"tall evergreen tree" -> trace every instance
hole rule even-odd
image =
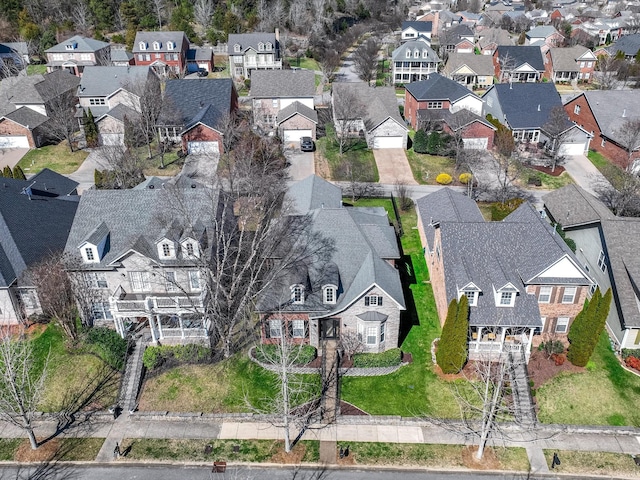
[[[6,178],[13,178],[13,174],[10,166],[5,166],[3,170],[3,176]]]
[[[437,363],[445,374],[456,373],[460,370],[456,368],[455,360],[456,336],[456,326],[459,306],[457,299],[453,299],[449,305],[446,319],[443,327],[436,354],[436,359]]]
[[[463,294],[458,303],[458,309],[455,321],[453,337],[450,342],[451,348],[451,361],[454,369],[458,372],[463,368],[467,360],[468,353],[469,307],[468,298]]]
[[[610,288],[603,297],[598,287],[587,305],[583,309],[573,322],[568,334],[570,345],[567,357],[574,365],[583,367],[586,366],[594,351],[605,324],[609,312],[612,295]]]
[[[19,165],[16,165],[13,170],[13,178],[21,180],[26,180],[26,177],[22,169]]]
[[[97,147],[99,143],[98,131],[93,114],[89,107],[88,112],[83,112],[83,126],[85,135],[85,139],[88,147],[93,148]]]

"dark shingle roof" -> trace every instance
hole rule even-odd
[[[147,53],[158,52],[173,52],[177,53],[181,51],[184,42],[188,42],[185,33],[181,31],[137,31],[133,47],[133,53],[143,52]],[[170,50],[167,47],[167,42],[172,41],[176,46],[174,49]],[[147,48],[143,50],[140,49],[140,41],[148,44]],[[160,44],[158,50],[153,50],[153,42],[159,42]]]
[[[100,117],[97,121],[101,120],[105,116],[109,116],[121,122],[124,122],[125,115],[128,120],[135,120],[139,118],[140,114],[136,111],[130,107],[126,105],[121,103],[112,108],[102,115]]]
[[[583,93],[603,134],[610,139],[622,144],[619,133],[623,128],[625,122],[631,120],[636,120],[640,119],[640,96],[636,91],[626,90],[594,90]]]
[[[323,208],[340,208],[342,205],[342,193],[339,187],[315,175],[310,175],[304,179],[294,183],[288,188],[285,202],[290,202],[291,204],[289,208],[293,214],[305,214],[313,210]]]
[[[570,184],[560,189],[551,192],[542,197],[546,208],[554,220],[559,223],[565,228],[570,228],[599,222],[603,219],[615,218],[609,209],[593,196],[574,184]]]
[[[254,70],[251,75],[251,87],[250,96],[256,98],[272,98],[313,97],[316,91],[315,82],[315,73],[310,70]]]
[[[289,105],[278,112],[277,117],[277,122],[278,124],[283,122],[294,115],[299,114],[307,118],[317,124],[318,120],[318,116],[316,110],[312,109],[301,103],[296,101]]]
[[[443,76],[437,73],[432,73],[427,80],[416,82],[412,82],[406,86],[406,90],[418,101],[427,100],[447,100],[454,102],[466,96],[470,95],[475,96],[472,92],[458,83]]]
[[[402,24],[401,29],[404,30],[408,28],[412,28],[419,32],[426,33],[430,33],[432,30],[432,22],[422,21],[403,21]]]
[[[637,34],[625,35],[620,38],[612,45],[606,49],[614,56],[618,51],[622,51],[626,56],[635,56],[640,49],[640,33],[635,33]]]
[[[554,107],[562,106],[562,101],[553,83],[506,83],[492,85],[494,89],[503,112],[511,129],[540,128],[549,120],[549,115]]]
[[[424,62],[432,62],[437,63],[441,61],[435,51],[431,48],[427,42],[422,40],[412,40],[403,44],[392,52],[392,61],[407,61],[413,58],[418,58]],[[414,57],[415,51],[419,51],[419,57]],[[410,51],[410,57],[407,57],[407,51]],[[424,56],[426,51],[426,57]]]
[[[33,190],[39,190],[58,195],[76,195],[77,193],[76,189],[79,183],[68,177],[53,171],[48,168],[45,168],[37,174],[29,178],[28,182],[32,187]]]
[[[83,37],[79,35],[76,35],[46,50],[45,53],[54,53],[83,52],[88,53],[97,51],[110,45],[108,43],[91,38]],[[72,44],[77,44],[76,48],[72,50],[67,50],[67,46]]]
[[[265,44],[269,41],[273,46],[274,50],[278,47],[275,34],[276,33],[255,32],[254,33],[234,34],[229,34],[227,43],[228,43],[229,48],[228,52],[231,56],[235,45],[240,45],[243,54],[247,49],[252,48],[258,52],[258,44],[261,43]]]
[[[504,58],[508,57],[511,61],[514,69],[526,63],[539,72],[545,72],[544,62],[541,50],[539,46],[508,46],[502,45],[497,48],[498,58]]]
[[[22,107],[5,115],[4,117],[20,125],[32,130],[48,121],[48,117],[28,107]]]
[[[365,110],[363,118],[367,131],[371,131],[386,120],[390,118],[399,124],[400,127],[406,130],[405,122],[400,115],[394,87],[370,87],[366,82],[351,82],[349,83],[334,83],[332,89],[334,98],[339,98],[342,92],[348,90],[354,91],[362,104]]]

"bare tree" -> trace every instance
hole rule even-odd
[[[139,117],[133,126],[144,140],[147,147],[147,154],[148,158],[152,158],[151,144],[155,134],[157,121],[163,107],[163,102],[161,90],[161,81],[151,69],[150,74],[145,78],[140,78],[134,81],[130,82],[124,87],[129,97],[129,103],[134,109],[138,113]],[[164,168],[163,155],[161,168]]]
[[[140,183],[144,180],[143,168],[145,163],[133,152],[123,146],[114,145],[112,146],[104,146],[100,148],[99,156],[109,168],[105,172],[105,177],[103,181],[103,188],[112,189],[131,188]]]
[[[74,90],[67,88],[70,86],[63,81],[49,81],[40,83],[43,85],[39,88],[39,92],[42,97],[48,99],[46,105],[47,116],[49,119],[46,123],[46,128],[50,136],[60,141],[66,140],[71,152],[74,152],[72,140],[73,133],[79,129],[79,125],[75,116],[75,107],[77,100]]]
[[[541,129],[548,137],[549,141],[546,147],[550,158],[551,171],[554,172],[557,165],[561,164],[565,160],[565,156],[560,154],[561,150],[562,144],[568,135],[570,129],[573,125],[569,120],[568,116],[563,106],[559,105],[551,109],[547,122],[543,125]]]
[[[406,182],[400,180],[396,180],[394,187],[394,192],[399,201],[399,206],[402,211],[407,211],[413,206],[413,202],[410,196],[409,189]]]
[[[155,10],[156,17],[158,21],[158,25],[161,30],[162,28],[162,20],[164,8],[164,0],[152,0],[153,5]]]
[[[340,337],[338,347],[346,356],[348,360],[352,360],[354,355],[365,351],[365,346],[361,338],[355,330],[351,329],[347,329],[340,332]]]
[[[621,146],[623,147],[626,152],[626,158],[624,158],[624,167],[628,172],[635,171],[634,157],[640,149],[640,119],[636,118],[628,118],[623,124],[616,133]]]
[[[9,423],[24,431],[28,436],[32,450],[38,449],[38,443],[35,436],[33,421],[44,392],[44,384],[48,374],[49,355],[42,365],[38,365],[34,354],[33,343],[22,335],[12,336],[5,328],[2,332],[0,339],[0,417]]]
[[[515,66],[515,61],[508,53],[498,57],[498,63],[500,71],[500,77],[499,81],[502,82],[506,79],[512,80],[512,73]]]
[[[601,201],[617,216],[640,216],[640,181],[635,174],[627,171],[620,171],[614,180],[613,185],[603,178],[603,180],[594,182],[593,188]]]
[[[321,55],[320,66],[323,76],[325,83],[332,83],[335,77],[336,70],[340,65],[341,59],[339,53],[335,49],[331,48],[327,48],[322,51]]]
[[[204,29],[208,28],[211,22],[212,17],[214,12],[214,5],[212,0],[196,0],[193,7],[194,11],[194,18],[196,22]]]
[[[378,63],[378,56],[380,48],[380,42],[374,37],[373,37],[366,40],[353,54],[353,59],[354,69],[359,78],[363,81],[369,83],[376,78],[376,75]]]
[[[375,174],[366,163],[359,162],[353,158],[344,158],[338,169],[338,175],[348,183],[344,191],[345,195],[351,196],[353,203],[361,198],[378,196],[380,193],[380,187],[375,181]]]
[[[280,337],[272,349],[267,346],[259,347],[262,351],[262,360],[275,375],[274,385],[276,392],[274,397],[266,400],[266,406],[261,408],[254,407],[245,394],[245,400],[249,407],[257,413],[265,415],[274,426],[282,429],[284,438],[285,452],[289,453],[293,447],[292,434],[297,430],[300,434],[306,429],[314,415],[319,412],[320,407],[318,386],[305,375],[291,373],[292,369],[301,363],[300,360],[303,353],[303,346],[292,344],[287,338],[281,325],[280,332]]]
[[[76,27],[81,32],[86,34],[89,30],[91,26],[90,16],[91,14],[89,7],[87,3],[83,1],[79,1],[74,5],[73,10],[73,20]]]
[[[617,83],[617,76],[620,61],[613,56],[604,54],[598,56],[597,63],[597,70],[595,74],[595,77],[598,83],[599,88],[603,90],[609,90],[614,88]]]
[[[332,97],[333,115],[335,122],[336,140],[338,144],[340,156],[354,140],[359,138],[359,132],[363,127],[362,119],[365,109],[356,90],[347,84],[334,84]]]

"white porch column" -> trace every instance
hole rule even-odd
[[[147,317],[151,332],[152,338],[152,342],[157,344],[158,340],[156,330],[154,316],[152,315],[147,316]]]
[[[164,337],[161,324],[161,319],[159,314],[157,315],[155,315],[155,320],[157,321],[159,337],[161,339],[165,338]]]
[[[476,343],[475,347],[475,351],[478,352],[480,348],[480,344],[482,336],[482,333],[483,327],[479,327],[478,326]]]
[[[178,317],[181,333],[181,338],[184,339],[185,337],[184,326],[183,328],[182,314],[180,313],[178,313]]]
[[[533,336],[534,336],[535,329],[534,328],[530,328],[530,333],[527,339],[526,345],[526,349],[525,353],[528,355],[530,354]]]
[[[500,352],[502,352],[504,348],[504,346],[506,335],[506,327],[502,327],[502,329],[500,337]]]
[[[113,321],[114,319],[114,324],[116,331],[120,336],[124,338],[123,333],[121,327],[121,320],[119,317],[115,316],[114,315]]]

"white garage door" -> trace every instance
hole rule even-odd
[[[283,142],[299,142],[301,137],[305,136],[308,137],[312,137],[312,130],[283,130]]]
[[[373,149],[399,148],[403,148],[403,136],[393,136],[389,137],[374,137],[374,144]]]
[[[474,150],[487,149],[488,143],[488,137],[483,137],[481,138],[473,138],[463,139],[464,148]]]
[[[100,142],[102,145],[109,146],[124,145],[124,134],[112,133],[107,134],[100,134]]]
[[[583,155],[585,150],[585,145],[582,141],[581,143],[565,143],[561,145],[559,151],[559,155]]]
[[[0,136],[0,148],[30,148],[29,145],[27,136],[10,136]]]
[[[189,141],[188,144],[188,154],[215,154],[219,153],[219,146],[217,141],[203,142],[205,141]]]

